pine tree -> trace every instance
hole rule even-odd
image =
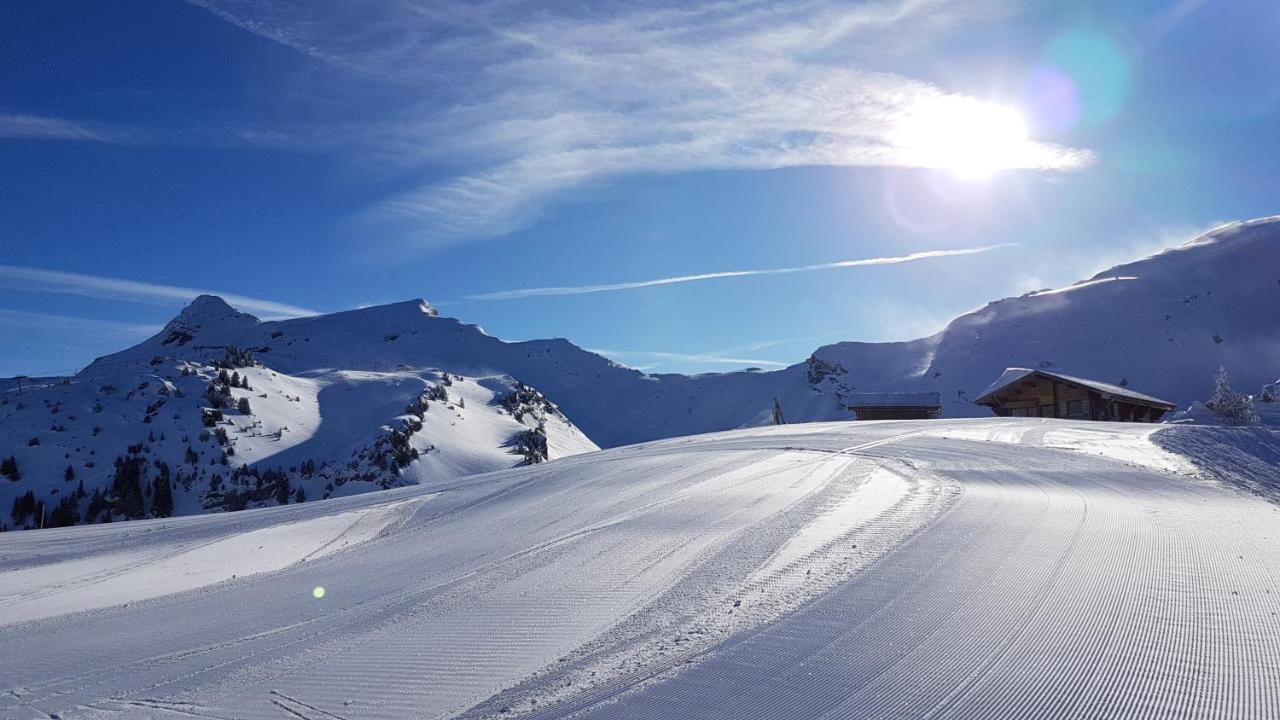
[[[29,490],[26,493],[16,498],[13,503],[11,513],[11,517],[15,525],[19,525],[28,517],[34,514],[37,508],[37,503],[33,491]]]
[[[70,482],[75,479],[75,475],[73,467],[69,464],[64,471],[64,482]]]
[[[154,488],[152,512],[152,517],[164,518],[173,516],[173,503],[172,488],[169,475],[168,466],[164,465],[154,483]]]
[[[283,505],[288,504],[292,493],[291,485],[287,474],[283,474],[279,479],[275,495],[278,504]]]
[[[1246,395],[1234,392],[1229,383],[1228,374],[1224,367],[1220,367],[1215,379],[1215,389],[1206,406],[1230,425],[1248,424],[1256,419],[1253,411],[1252,400]]]
[[[91,496],[86,510],[85,517],[86,521],[91,521],[101,515],[106,506],[105,501],[100,488],[95,488],[93,495]]]
[[[76,499],[71,496],[66,496],[61,499],[57,505],[51,512],[45,524],[47,528],[71,526],[77,524],[81,520]]]
[[[251,414],[251,409],[249,399],[246,397],[240,397],[237,402],[237,410],[243,415],[247,415]]]
[[[11,455],[8,459],[0,460],[0,476],[6,477],[15,482],[21,480],[21,476],[15,456]]]
[[[123,458],[118,458],[116,462],[112,488],[115,510],[131,520],[141,518],[145,515],[145,511],[141,481],[145,463],[142,457],[130,455]]]

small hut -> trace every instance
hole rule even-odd
[[[1173,403],[1133,391],[1125,387],[1092,380],[1025,368],[1010,368],[975,400],[976,404],[991,407],[996,415],[1007,417],[1041,417],[1130,422],[1158,422],[1164,414],[1176,408]]]
[[[936,392],[920,392],[918,393],[860,393],[849,396],[847,408],[854,412],[857,420],[888,420],[937,419],[941,412],[940,394]]]

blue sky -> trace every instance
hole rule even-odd
[[[215,291],[263,318],[421,298],[506,340],[560,336],[651,371],[698,372],[787,365],[834,340],[906,340],[939,330],[952,316],[998,297],[1070,283],[1105,267],[1187,239],[1217,222],[1275,214],[1274,188],[1280,185],[1280,56],[1274,52],[1280,6],[1265,2],[994,3],[908,0],[877,2],[720,2],[691,10],[678,3],[136,2],[108,4],[54,1],[0,6],[0,374],[65,372],[153,333],[197,291]]]

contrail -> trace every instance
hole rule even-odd
[[[858,259],[802,266],[766,269],[713,272],[620,283],[570,286],[529,288],[468,295],[463,299],[475,301],[491,301],[510,300],[541,296],[558,296],[620,291],[709,280],[753,276],[786,274],[855,267],[899,264],[933,258],[981,254],[1002,248],[1016,246],[1013,242],[973,248],[922,251],[899,256]]]

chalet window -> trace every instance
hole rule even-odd
[[[1072,417],[1077,416],[1084,416],[1086,412],[1084,400],[1070,400],[1065,402],[1066,409],[1065,414]]]

